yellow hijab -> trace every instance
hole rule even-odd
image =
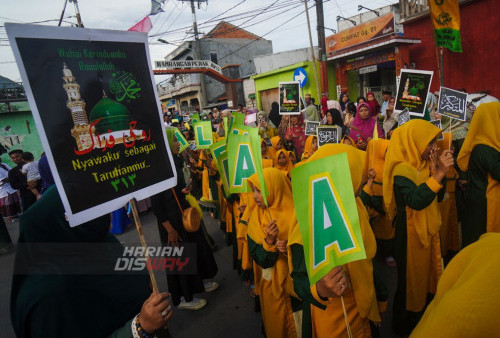
[[[419,119],[415,119],[408,122],[394,130],[386,155],[383,178],[383,197],[386,209],[390,212],[395,209],[394,190],[394,176],[403,176],[409,179],[417,185],[425,183],[430,176],[429,162],[421,158],[421,154],[423,153],[430,142],[441,133],[440,129],[427,121]],[[424,247],[428,247],[430,243],[429,236],[435,235],[438,231],[441,223],[440,219],[440,215],[437,203],[431,203],[428,207],[422,210],[415,210],[407,208],[407,219],[413,219],[414,224],[418,225],[416,231],[421,242]]]
[[[342,138],[340,143],[343,144],[345,140],[349,140],[351,142],[351,146],[355,147],[353,148],[358,148],[356,142],[355,143],[354,139],[347,135],[344,135]]]
[[[263,174],[268,193],[267,199],[268,203],[268,210],[256,206],[252,212],[248,226],[248,236],[258,244],[263,244],[266,236],[266,225],[271,222],[271,217],[275,219],[279,230],[278,237],[279,240],[288,240],[290,230],[297,225],[297,220],[294,207],[290,181],[284,173],[275,168],[264,168]],[[288,268],[288,262],[285,260],[278,259],[273,269],[273,291],[274,295],[278,296],[282,293],[282,289],[293,290],[292,282]],[[257,172],[248,179],[250,185],[262,191]],[[288,284],[285,288],[284,282]]]
[[[439,281],[436,294],[426,310],[418,325],[411,334],[411,338],[428,337],[493,337],[498,336],[499,332],[498,314],[500,297],[500,270],[497,265],[500,260],[500,233],[486,233],[481,236],[479,240],[463,249],[453,258],[444,271]]]
[[[290,160],[289,155],[287,151],[283,149],[281,149],[277,151],[274,158],[274,167],[278,169],[287,175],[290,173],[290,172],[294,167]],[[284,154],[287,160],[287,161],[286,165],[283,166],[279,165],[278,161],[280,154],[284,153],[282,154]]]
[[[500,123],[500,102],[493,102],[491,103],[484,103],[480,105],[475,112],[471,121],[469,130],[462,147],[457,160],[459,167],[463,170],[468,170],[470,156],[475,146],[481,144],[489,146],[500,152],[500,133],[499,129]],[[500,182],[494,180],[488,173],[488,185],[486,190],[487,208],[487,232],[496,232],[500,231],[500,212],[498,208],[500,201]]]
[[[368,318],[376,323],[381,321],[376,298],[373,280],[373,269],[372,260],[376,252],[376,241],[370,226],[368,213],[360,198],[356,195],[356,204],[359,216],[361,230],[367,258],[366,259],[353,262],[347,264],[352,283],[359,315],[364,318]],[[343,144],[326,144],[319,148],[307,162],[342,153],[347,153],[353,188],[356,194],[363,180],[363,173],[365,157],[365,153],[349,145]],[[297,224],[296,228],[292,230],[288,245],[297,243],[302,245],[302,238]]]
[[[500,102],[492,102],[479,105],[472,118],[468,132],[458,157],[457,162],[460,168],[465,171],[468,170],[470,154],[476,145],[482,144],[490,146],[500,152],[500,133],[499,129],[500,123]]]
[[[262,158],[265,159],[270,159],[272,160],[274,156],[274,154],[271,149],[267,144],[267,142],[263,139],[261,137],[261,145],[264,144],[266,145],[266,152],[264,153],[262,153]]]
[[[382,187],[383,177],[385,158],[386,151],[389,145],[389,140],[378,138],[380,139],[373,139],[369,141],[367,147],[366,152],[365,171],[365,175],[367,175],[369,170],[373,168],[376,172],[376,176],[372,188],[374,195],[379,196],[383,196]]]
[[[309,136],[308,136],[305,143],[304,150],[302,157],[302,160],[305,160],[312,156],[312,144],[314,139],[318,137],[311,135]]]
[[[270,139],[272,146],[272,147],[276,152],[277,150],[277,146],[280,140],[280,136],[275,136],[271,138]]]

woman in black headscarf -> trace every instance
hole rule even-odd
[[[279,126],[281,122],[282,117],[279,113],[279,105],[277,102],[273,102],[271,105],[271,110],[269,116],[269,120],[271,120],[275,126]]]
[[[56,187],[52,185],[46,190],[41,198],[20,217],[20,233],[14,267],[11,297],[11,320],[17,337],[83,337],[132,336],[134,329],[138,335],[138,328],[152,335],[154,331],[165,326],[172,313],[165,293],[150,296],[149,280],[146,274],[120,274],[114,270],[118,258],[123,256],[123,246],[108,232],[110,221],[109,216],[100,217],[75,227],[70,227],[65,218],[65,211]],[[47,180],[48,164],[44,160],[41,171],[42,179]]]
[[[344,122],[342,119],[340,111],[338,109],[332,108],[327,111],[326,116],[326,125],[335,125],[341,128],[342,130],[342,135],[346,135],[347,128],[344,124]]]

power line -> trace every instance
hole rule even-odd
[[[246,44],[232,52],[220,58],[219,57],[219,61],[235,53],[253,43],[259,40],[252,40],[252,41]],[[284,24],[285,23],[281,23],[281,24],[277,26],[261,36],[259,37],[262,38],[276,30]],[[305,10],[302,10],[301,12],[289,19],[287,19],[287,22],[292,20],[301,15]],[[308,7],[308,9],[315,7],[315,4],[311,5],[313,6]]]
[[[236,21],[245,19],[254,16],[256,12],[261,12],[271,6],[266,6],[241,13],[235,14],[217,19],[218,20],[210,19],[203,22],[198,25],[199,28],[205,28],[216,26],[211,24],[215,21],[226,21],[231,23]],[[296,0],[290,0],[266,11],[267,13],[278,10],[295,5],[297,3]],[[157,33],[149,37],[162,36],[179,32],[191,28],[191,26],[184,26],[186,27],[181,27],[170,31],[166,31],[162,33]]]

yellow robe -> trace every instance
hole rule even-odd
[[[375,170],[376,174],[371,190],[366,187],[364,189],[367,194],[371,196],[383,196],[382,186],[383,188],[383,174],[385,159],[385,154],[390,141],[385,139],[373,139],[368,142],[366,153],[365,175],[367,175],[368,171],[373,168]],[[386,240],[394,238],[395,232],[395,228],[393,225],[393,220],[391,216],[395,214],[386,212],[385,215],[381,215],[372,209],[368,209],[369,214],[372,224],[374,234],[377,239]]]
[[[407,244],[406,277],[406,311],[419,312],[425,307],[427,294],[435,292],[438,279],[442,272],[442,263],[440,246],[439,231],[441,224],[441,219],[436,197],[431,204],[421,210],[416,210],[406,207]],[[430,174],[429,163],[420,157],[430,142],[441,133],[440,129],[425,120],[412,120],[394,130],[386,155],[383,180],[383,196],[386,209],[390,212],[395,209],[394,186],[394,176],[400,176],[405,177],[417,185],[426,183],[431,190],[437,193],[442,187]]]
[[[372,260],[376,253],[376,241],[370,226],[367,211],[360,198],[356,196],[356,202],[362,235],[366,253],[366,259],[348,263],[343,267],[348,274],[351,286],[344,293],[343,297],[350,328],[354,337],[371,337],[369,321],[381,322],[374,286]],[[320,309],[315,306],[311,305],[311,315],[314,337],[326,338],[347,336],[347,327],[340,298],[331,298],[327,301],[323,301],[318,295],[314,284],[311,288],[311,293],[317,301],[327,306],[325,310]],[[345,144],[328,144],[319,148],[309,161],[340,153],[347,152],[354,192],[357,191],[362,181],[365,153]],[[302,238],[297,224],[290,235],[289,246],[295,243],[302,244]]]
[[[500,233],[486,233],[481,236],[479,240],[466,247],[451,260],[440,279],[435,297],[426,310],[418,325],[411,334],[411,338],[444,337],[498,337],[500,333],[499,310],[500,298],[500,270],[499,266],[500,258]]]
[[[489,103],[484,103],[479,106],[475,112],[471,121],[470,127],[457,159],[457,163],[462,170],[466,171],[469,166],[469,158],[475,146],[481,144],[489,146],[500,152],[500,134],[499,130],[500,122],[500,102],[493,102]],[[486,226],[487,232],[500,232],[500,182],[494,179],[488,173],[488,185],[486,190],[487,206],[487,222]]]
[[[296,296],[293,287],[293,282],[290,276],[287,256],[279,255],[274,265],[269,268],[263,269],[254,262],[255,289],[260,298],[262,317],[267,338],[280,338],[297,337],[297,332],[290,296]],[[293,199],[291,191],[291,184],[287,177],[280,171],[274,168],[267,168],[263,171],[266,185],[269,193],[267,199],[269,206],[267,210],[256,206],[252,213],[248,227],[248,236],[256,243],[262,245],[267,252],[277,252],[276,245],[268,245],[265,241],[265,227],[271,220],[270,215],[276,220],[279,228],[278,240],[288,240],[289,229],[295,225],[297,221],[296,217],[290,217],[290,213],[293,212]],[[260,190],[261,189],[257,173],[247,180],[252,185]]]

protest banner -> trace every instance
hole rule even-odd
[[[320,125],[320,122],[310,121],[306,121],[305,124],[305,134],[309,136],[316,136],[317,134],[317,129]]]
[[[398,87],[394,111],[398,113],[407,108],[410,114],[410,115],[423,117],[425,113],[425,106],[429,92],[430,85],[432,81],[433,71],[428,71],[418,70],[402,69],[400,75],[400,81]]]
[[[438,107],[438,114],[447,116],[451,118],[463,121],[466,121],[466,114],[467,100],[468,94],[464,92],[453,90],[445,87],[441,87],[440,89]]]
[[[208,149],[213,143],[212,127],[210,121],[200,121],[193,124],[194,132],[195,139],[196,149]]]
[[[228,117],[224,116],[223,119],[224,135],[226,138],[229,132],[229,126]]]
[[[229,175],[229,184],[231,193],[241,193],[248,192],[247,179],[256,172],[256,159],[252,153],[249,135],[244,135],[230,134],[228,138],[227,148],[228,153]]]
[[[234,126],[244,126],[245,124],[245,114],[237,112],[232,112],[231,115],[229,122],[229,132],[231,132],[231,131]]]
[[[290,114],[301,114],[300,93],[300,86],[298,81],[296,82],[279,82],[279,114],[283,115]]]
[[[462,48],[460,30],[460,17],[459,0],[441,0],[437,1],[429,1],[429,8],[431,20],[434,28],[434,37],[436,46],[444,47],[454,52],[462,52]]]
[[[209,148],[218,170],[221,171],[221,168],[219,168],[217,160],[220,157],[221,153],[225,152],[226,150],[226,140],[224,139],[222,140],[217,142],[211,145],[210,148]]]
[[[229,185],[231,193],[240,193],[249,191],[247,181],[248,178],[258,171],[259,175],[259,181],[261,182],[261,186],[266,186],[263,184],[262,167],[262,159],[260,141],[257,128],[247,128],[249,133],[244,135],[231,133],[228,138],[227,146],[229,170]],[[262,192],[264,199],[267,194],[264,188]]]
[[[182,153],[185,149],[189,148],[190,144],[189,143],[184,136],[179,130],[178,128],[175,128],[174,132],[174,136],[175,136],[180,145],[179,153]]]
[[[70,225],[75,226],[118,209],[134,198],[143,199],[176,185],[177,178],[161,117],[161,110],[150,64],[147,36],[143,33],[39,26],[35,25],[7,24],[6,28],[19,69],[30,106],[50,167]]]
[[[220,153],[220,155],[216,160],[216,164],[219,169],[219,174],[221,178],[223,185],[224,191],[226,196],[228,196],[231,194],[229,184],[229,169],[228,156],[228,152],[227,150]]]
[[[268,194],[268,190],[264,179],[263,170],[263,164],[261,143],[261,139],[259,133],[259,128],[251,128],[249,131],[249,135],[250,139],[251,149],[255,159],[256,159],[256,170],[261,188],[261,192],[264,204],[268,206],[267,198]],[[272,166],[272,160],[268,160],[271,161]]]
[[[190,119],[193,125],[194,125],[194,123],[202,121],[201,120],[201,119],[198,113],[195,113],[190,115]]]
[[[407,108],[406,108],[398,115],[397,119],[398,123],[398,127],[409,121],[410,121],[411,117],[409,112]]]
[[[332,143],[339,143],[341,139],[342,135],[341,134],[342,132],[340,128],[336,126],[318,126],[317,129],[318,143],[318,147],[319,147],[325,144]]]
[[[292,170],[292,189],[295,208],[304,246],[304,253],[310,284],[313,285],[333,268],[354,261],[366,258],[355,197],[351,181],[350,171],[346,152],[308,162]]]

